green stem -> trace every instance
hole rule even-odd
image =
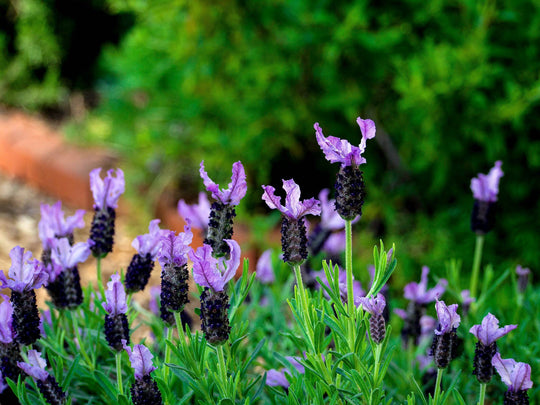
[[[470,296],[476,298],[479,273],[482,256],[483,247],[484,239],[484,235],[477,235],[476,240],[474,255],[472,273],[471,277],[470,292]]]
[[[180,344],[184,344],[185,342],[185,334],[181,319],[181,311],[174,311],[174,317],[178,333]]]
[[[120,395],[123,395],[122,375],[121,362],[121,357],[122,351],[120,351],[116,353],[116,367],[117,377],[118,391]]]
[[[346,244],[346,248],[345,252],[346,258],[346,272],[347,294],[347,300],[348,310],[349,316],[354,317],[355,310],[354,301],[353,281],[352,258],[352,226],[350,220],[345,220]]]
[[[487,384],[480,384],[480,392],[478,405],[484,405],[485,397],[486,392]]]
[[[84,342],[81,338],[78,325],[77,318],[76,314],[70,313],[70,318],[71,318],[75,336],[79,344],[79,348],[82,355],[91,371],[93,371],[95,368],[93,361],[90,358],[85,348]]]
[[[379,373],[380,361],[382,349],[382,345],[381,344],[377,344],[375,348],[374,355],[374,363],[375,361],[374,370],[374,375],[373,379],[376,388],[379,384],[378,383]]]
[[[173,332],[173,327],[168,327],[167,332],[166,342],[165,353],[165,364],[163,366],[163,372],[164,380],[167,384],[168,380],[169,374],[169,368],[166,364],[171,364],[171,358],[172,354],[170,346],[167,342],[172,342]]]
[[[97,277],[98,289],[101,295],[101,299],[105,301],[105,291],[102,280],[102,275],[101,262],[102,258],[101,257],[97,257],[96,259],[97,263]]]
[[[224,356],[223,345],[221,344],[216,347],[218,359],[218,362],[220,377],[222,381],[223,387],[227,387],[227,369]]]
[[[306,291],[303,282],[302,278],[300,265],[295,265],[293,266],[297,283],[297,292],[299,299],[297,303],[298,308],[300,316],[303,318],[305,331],[312,349],[314,350],[315,348],[314,342],[309,332],[310,328],[310,316],[308,300]]]
[[[439,398],[441,390],[441,386],[442,376],[444,369],[442,368],[438,368],[434,395],[433,399],[433,403],[434,405],[438,405]]]

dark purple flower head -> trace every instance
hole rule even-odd
[[[118,273],[116,273],[111,276],[111,280],[107,284],[107,290],[105,291],[106,301],[105,303],[102,303],[103,308],[109,313],[107,314],[114,316],[120,314],[125,314],[128,308],[127,306],[125,289],[124,286],[120,280],[120,277]]]
[[[173,264],[175,266],[184,266],[187,262],[187,255],[191,248],[188,246],[192,243],[193,237],[191,230],[189,221],[184,227],[184,232],[180,233],[177,236],[174,231],[165,231],[160,239],[158,260],[162,268],[169,264]]]
[[[440,279],[437,285],[434,288],[427,290],[429,268],[427,266],[422,267],[421,283],[412,282],[408,284],[404,287],[404,297],[418,304],[426,304],[434,301],[444,293],[447,282],[445,279]]]
[[[328,199],[329,189],[322,189],[319,194],[318,197],[321,204],[321,221],[320,223],[323,229],[331,231],[337,231],[341,230],[345,228],[345,221],[338,213],[335,209],[335,199]],[[358,216],[353,222],[360,220]]]
[[[364,297],[359,298],[359,302],[367,312],[368,312],[372,315],[382,315],[385,307],[386,303],[384,296],[379,292],[376,297],[371,296],[370,298]]]
[[[315,215],[320,215],[321,211],[320,202],[314,198],[311,198],[307,200],[300,201],[300,187],[295,183],[293,179],[288,180],[283,180],[283,187],[286,193],[286,197],[285,206],[281,205],[281,197],[279,197],[274,194],[275,190],[273,186],[262,186],[264,192],[262,198],[271,209],[277,209],[286,216],[291,219],[296,220],[308,214]]]
[[[177,207],[179,215],[184,218],[182,219],[191,221],[191,225],[195,228],[205,230],[208,228],[208,224],[211,208],[210,203],[205,192],[199,192],[198,204],[188,205],[184,200],[180,200]]]
[[[240,263],[240,247],[236,241],[227,239],[226,242],[230,249],[230,257],[227,261],[225,257],[215,258],[212,255],[212,248],[208,245],[204,245],[195,251],[191,249],[188,256],[193,263],[193,273],[194,281],[200,286],[210,288],[216,292],[223,291],[226,284],[233,278]]]
[[[214,199],[219,201],[224,204],[234,206],[238,205],[243,197],[245,196],[247,189],[246,177],[243,165],[240,161],[234,163],[232,169],[232,174],[231,181],[228,186],[228,189],[224,190],[220,190],[219,185],[213,182],[208,176],[204,168],[204,161],[201,161],[200,168],[200,173],[207,191],[211,192]]]
[[[3,272],[0,273],[0,280],[2,283],[2,288],[8,287],[14,291],[21,293],[28,290],[37,289],[47,282],[48,276],[47,272],[39,261],[35,259],[32,259],[32,253],[29,251],[25,252],[23,247],[17,246],[10,251],[10,255],[12,263],[7,278]]]
[[[76,267],[80,263],[85,262],[91,252],[89,242],[80,242],[73,245],[70,244],[67,238],[61,238],[54,241],[51,247],[51,258],[52,264],[49,270],[49,276],[48,283],[54,282],[56,278],[62,271]]]
[[[126,340],[122,339],[122,343],[123,347],[128,354],[134,373],[136,379],[141,379],[145,376],[149,375],[153,371],[157,368],[153,366],[152,359],[154,357],[151,353],[148,348],[141,344],[134,345],[133,350],[128,346]]]
[[[496,353],[492,359],[492,364],[495,368],[500,376],[502,381],[507,385],[509,391],[519,391],[531,389],[533,385],[531,379],[531,368],[529,364],[515,361],[514,359],[502,359],[500,353]]]
[[[499,183],[500,179],[504,174],[501,168],[502,164],[502,161],[496,161],[494,166],[487,175],[482,174],[478,174],[478,178],[473,178],[471,181],[471,189],[473,193],[473,197],[477,200],[488,202],[496,202],[499,190]]]
[[[149,228],[149,233],[137,236],[132,242],[132,246],[141,256],[145,256],[149,254],[154,261],[160,249],[160,242],[161,238],[167,235],[168,231],[159,229],[160,219],[155,219],[150,221]]]
[[[458,304],[453,304],[448,306],[442,301],[437,300],[435,306],[439,323],[439,327],[435,331],[435,335],[441,335],[446,334],[451,332],[459,326],[461,320],[460,316],[457,312]]]
[[[9,297],[3,294],[0,294],[4,301],[0,305],[0,342],[4,344],[8,344],[12,342],[14,338],[14,335],[12,325],[12,320],[13,310],[11,302]]]
[[[40,205],[41,215],[41,219],[38,225],[39,236],[45,249],[50,249],[52,244],[52,240],[56,238],[66,237],[72,235],[75,228],[84,228],[84,210],[79,210],[72,216],[65,218],[65,215],[62,209],[62,201],[57,201],[54,205],[42,204]]]
[[[102,168],[96,168],[90,172],[90,186],[94,200],[94,209],[105,209],[109,207],[116,210],[119,197],[124,193],[125,189],[124,172],[120,169],[116,169],[116,177],[112,177],[115,172],[113,169],[108,170],[105,179],[101,179],[100,174]]]
[[[28,362],[17,362],[17,364],[24,372],[32,377],[36,380],[41,381],[45,381],[49,377],[49,373],[45,370],[46,366],[46,362],[41,356],[41,352],[32,349],[27,352]]]
[[[366,159],[361,156],[364,153],[366,145],[366,140],[375,137],[376,128],[374,122],[368,119],[364,120],[358,117],[357,122],[360,127],[362,138],[360,145],[357,147],[352,145],[346,140],[331,136],[325,137],[319,124],[315,122],[314,127],[316,131],[316,137],[318,143],[325,155],[326,159],[333,163],[340,162],[342,167],[362,164],[366,163]]]
[[[257,262],[256,267],[256,275],[257,279],[266,284],[274,282],[275,278],[274,270],[273,270],[271,257],[272,251],[270,248],[262,253]]]
[[[507,334],[512,330],[516,329],[518,325],[509,325],[499,328],[499,320],[495,316],[490,313],[488,313],[483,319],[480,325],[475,325],[471,327],[469,332],[473,334],[478,340],[486,346],[490,345],[498,339]]]

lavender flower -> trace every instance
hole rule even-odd
[[[384,296],[379,292],[376,297],[371,296],[370,298],[366,297],[359,298],[359,302],[363,307],[364,309],[372,315],[369,322],[370,326],[370,335],[372,339],[376,344],[380,344],[384,340],[386,329],[385,321],[383,316],[383,312],[386,306],[386,302]]]
[[[448,306],[442,301],[437,301],[435,306],[439,323],[439,325],[435,332],[432,348],[432,353],[436,364],[438,368],[446,368],[450,362],[455,356],[456,346],[458,341],[457,339],[456,330],[460,323],[461,319],[457,312],[458,305],[455,304]]]
[[[171,231],[166,232],[160,239],[160,251],[158,259],[162,268],[161,277],[161,318],[171,326],[174,322],[174,316],[172,312],[182,311],[183,308],[188,301],[188,286],[187,282],[189,275],[187,264],[187,253],[189,252],[193,237],[188,219],[188,223],[184,228],[184,232],[177,235]]]
[[[51,248],[51,262],[48,267],[49,277],[46,287],[50,295],[54,305],[58,308],[74,308],[80,305],[83,301],[83,293],[81,288],[79,271],[77,265],[85,261],[91,253],[89,243],[80,242],[72,246],[67,238],[55,239]]]
[[[491,380],[493,373],[493,368],[491,364],[491,360],[497,351],[497,346],[496,341],[508,333],[512,330],[517,328],[517,325],[508,325],[499,329],[499,320],[489,312],[483,319],[481,324],[472,326],[469,332],[475,336],[478,340],[476,347],[474,361],[474,369],[473,373],[477,378],[480,383],[487,383]]]
[[[17,362],[18,366],[27,374],[35,380],[40,391],[47,402],[52,405],[60,405],[65,403],[66,399],[66,395],[53,376],[48,373],[45,369],[46,365],[46,361],[41,357],[41,353],[35,350],[29,350],[27,356],[29,361],[25,362]]]
[[[484,234],[488,232],[493,228],[494,222],[494,205],[497,200],[499,189],[499,183],[500,179],[504,174],[501,168],[502,162],[497,160],[494,166],[487,175],[481,174],[471,180],[471,189],[473,193],[474,203],[471,219],[471,229],[478,234]]]
[[[13,327],[16,333],[17,341],[22,344],[27,345],[34,343],[40,337],[39,324],[39,314],[36,302],[36,295],[34,289],[40,288],[48,279],[48,275],[42,265],[38,260],[32,258],[32,253],[29,251],[25,252],[22,247],[16,246],[10,251],[10,255],[12,263],[7,278],[4,273],[0,273],[1,288],[9,287],[12,291],[11,296],[11,301],[13,308]]]
[[[508,389],[504,397],[504,404],[529,405],[529,400],[527,390],[531,388],[533,384],[531,380],[531,368],[529,364],[517,362],[513,359],[502,359],[499,353],[496,353],[493,357],[491,363],[500,376],[502,381],[507,385]]]
[[[200,296],[201,306],[200,316],[202,322],[201,327],[208,342],[212,344],[220,344],[225,342],[229,338],[230,329],[228,316],[229,302],[229,298],[224,288],[227,283],[233,278],[240,263],[240,248],[237,242],[233,240],[224,240],[228,245],[230,252],[230,257],[227,261],[224,257],[217,259],[212,255],[212,248],[206,244],[194,251],[193,248],[189,253],[189,257],[193,262],[193,274],[195,282],[205,288]]]
[[[124,287],[117,272],[111,276],[111,280],[107,284],[107,289],[105,292],[106,302],[101,304],[107,312],[105,316],[105,336],[109,345],[116,351],[121,351],[123,347],[122,342],[124,338],[129,344],[129,328],[126,313],[128,309],[126,299],[126,295]]]
[[[153,219],[149,225],[149,233],[137,236],[132,243],[133,248],[138,252],[132,258],[127,270],[125,280],[125,285],[128,293],[132,293],[143,290],[148,282],[152,270],[154,266],[154,262],[158,254],[160,247],[160,239],[168,232],[159,228],[160,219]]]
[[[5,378],[10,378],[15,381],[16,381],[21,373],[21,371],[17,365],[17,362],[22,360],[19,343],[16,342],[12,323],[13,309],[8,297],[2,294],[0,294],[4,301],[0,305],[0,375],[0,385],[5,384]]]
[[[279,369],[279,371],[275,369],[271,369],[267,371],[267,376],[266,385],[271,386],[281,386],[287,390],[290,384],[286,377],[286,373],[290,375],[290,371],[286,368]],[[305,374],[305,367],[298,361],[298,357],[290,356],[286,356],[286,358],[297,372],[301,374]]]
[[[358,166],[367,162],[361,155],[365,150],[367,139],[374,138],[376,130],[373,120],[364,120],[358,117],[357,122],[360,127],[362,135],[361,144],[357,147],[352,145],[347,141],[331,136],[325,137],[318,123],[314,124],[317,141],[325,155],[326,159],[333,163],[341,163],[341,168],[337,175],[337,180],[335,185],[336,193],[336,210],[343,219],[350,220],[361,214],[365,196],[365,185],[362,172]]]
[[[305,222],[303,217],[308,214],[315,215],[320,215],[321,211],[320,202],[313,198],[306,200],[300,201],[300,189],[293,179],[288,180],[283,180],[283,187],[286,193],[285,206],[281,205],[281,197],[276,196],[274,187],[270,186],[262,186],[264,191],[262,198],[271,209],[277,209],[282,213],[281,238],[283,256],[283,260],[292,265],[300,265],[307,257],[307,242]]]
[[[90,172],[90,185],[94,200],[94,215],[91,227],[90,238],[93,242],[91,249],[95,257],[101,258],[106,256],[112,250],[114,234],[114,226],[118,199],[125,189],[124,172],[120,169],[116,169],[116,177],[113,177],[114,170],[109,170],[104,180],[100,178],[101,168],[96,168]]]
[[[126,340],[122,340],[123,347],[128,354],[133,370],[134,370],[135,380],[130,389],[132,400],[134,404],[162,404],[162,397],[156,382],[154,380],[151,375],[152,371],[156,370],[152,363],[152,358],[154,357],[144,345],[139,344],[134,346],[133,350],[128,346]]]
[[[208,233],[204,243],[210,245],[213,250],[213,254],[217,257],[229,255],[228,245],[224,240],[231,239],[233,234],[233,219],[236,215],[235,208],[246,194],[247,188],[246,177],[243,165],[240,161],[234,163],[232,169],[232,175],[231,182],[226,190],[221,190],[218,184],[214,183],[208,176],[204,168],[204,160],[200,165],[200,173],[207,191],[211,192],[212,197],[216,200],[212,205],[208,223]]]
[[[38,225],[39,235],[43,245],[42,262],[47,266],[50,262],[50,253],[55,239],[66,238],[73,244],[73,233],[75,228],[84,228],[84,210],[79,210],[72,216],[66,218],[62,208],[62,201],[57,201],[54,205],[40,204],[41,215],[41,219]]]
[[[271,256],[273,250],[269,249],[263,252],[259,258],[256,265],[256,278],[260,281],[265,284],[269,284],[275,282],[275,276],[274,271],[272,265],[272,260]]]
[[[177,207],[179,215],[183,217],[185,221],[189,220],[193,228],[197,228],[203,230],[206,235],[208,228],[208,222],[211,210],[211,206],[209,201],[205,192],[200,192],[198,199],[198,204],[188,205],[183,199],[178,202],[178,207]]]
[[[445,279],[440,279],[436,286],[431,289],[427,289],[428,283],[429,268],[423,265],[420,283],[412,282],[408,284],[404,287],[404,296],[410,301],[407,308],[404,325],[402,332],[403,341],[407,344],[410,340],[417,345],[421,334],[420,319],[426,312],[426,308],[427,304],[434,301],[444,293],[447,282]]]
[[[476,301],[476,298],[470,296],[470,290],[466,289],[467,290],[462,290],[460,294],[461,298],[462,311],[464,316],[466,316],[469,310],[472,303]]]
[[[518,265],[515,270],[516,274],[518,277],[518,288],[519,292],[523,294],[526,290],[531,272],[529,268],[524,268],[520,265]]]

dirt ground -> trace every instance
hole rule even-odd
[[[54,204],[56,200],[17,180],[0,173],[0,271],[7,273],[11,264],[9,253],[12,248],[18,245],[32,252],[35,258],[41,258],[42,248],[38,233],[38,225],[40,218],[40,203]],[[127,213],[121,211],[117,214],[114,249],[112,253],[102,260],[102,268],[104,284],[109,278],[111,274],[121,270],[125,271],[135,251],[131,245],[136,234],[129,230]],[[91,255],[85,263],[79,266],[82,286],[90,284],[96,285],[97,281],[96,268],[96,261]],[[149,286],[160,284],[160,266],[156,262],[149,284],[145,290],[134,295],[134,299],[148,309],[149,298]],[[75,242],[88,240],[93,211],[85,213],[85,228],[75,232]],[[38,300],[38,305],[44,307],[45,301],[48,297],[45,288],[37,290]],[[62,206],[66,215],[72,215],[76,211],[75,207]],[[139,233],[147,233],[148,229],[141,229]],[[3,293],[9,293],[8,289]]]

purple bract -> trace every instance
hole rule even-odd
[[[272,250],[268,249],[262,253],[257,262],[256,267],[256,278],[263,283],[270,283],[274,282],[275,278],[274,272],[273,270],[271,256]]]
[[[364,309],[372,315],[382,315],[383,312],[386,305],[385,297],[379,292],[376,297],[371,296],[370,298],[366,297],[362,297],[357,301],[362,305]]]
[[[0,273],[1,288],[9,287],[11,289],[20,293],[41,287],[48,279],[48,275],[41,263],[37,260],[32,258],[32,253],[29,251],[25,252],[23,248],[19,246],[15,246],[10,252],[12,264],[9,270],[7,279],[3,272]]]
[[[8,344],[12,342],[14,337],[13,334],[12,321],[13,309],[9,297],[3,294],[0,294],[4,301],[0,305],[0,343]]]
[[[275,189],[271,186],[262,186],[263,190],[264,190],[262,198],[271,209],[278,209],[281,213],[294,220],[297,220],[303,216],[308,214],[315,215],[320,215],[321,211],[320,202],[314,198],[311,198],[307,200],[300,201],[300,187],[295,183],[293,179],[288,180],[283,180],[283,187],[286,193],[286,199],[285,206],[281,205],[281,197],[275,196]]]
[[[158,259],[161,266],[164,267],[168,264],[172,264],[175,266],[184,266],[187,262],[187,255],[191,248],[188,246],[192,243],[193,235],[191,231],[189,220],[188,224],[184,226],[184,232],[180,233],[177,236],[174,231],[165,231],[160,239]]]
[[[208,222],[211,210],[211,206],[209,201],[205,192],[200,192],[198,199],[198,204],[189,205],[183,200],[179,200],[177,208],[180,215],[187,221],[187,220],[191,221],[191,225],[195,228],[206,230],[208,227]]]
[[[234,163],[232,169],[232,174],[231,181],[228,185],[228,189],[224,190],[220,190],[219,185],[212,181],[207,174],[204,167],[204,161],[201,161],[200,168],[200,173],[207,191],[211,192],[213,198],[227,205],[231,205],[235,206],[239,204],[241,200],[245,195],[247,190],[246,176],[243,165],[240,161]]]
[[[111,276],[111,280],[107,284],[107,290],[105,291],[106,301],[105,303],[102,303],[103,308],[111,315],[125,314],[128,308],[127,306],[125,289],[124,286],[120,280],[120,277],[118,273],[116,273]]]
[[[338,285],[340,293],[340,297],[344,303],[347,299],[347,288],[346,273],[343,269],[339,268],[338,279]],[[354,279],[353,275],[353,297],[355,306],[359,306],[360,304],[359,300],[365,295],[365,291],[364,291],[360,282]],[[320,282],[329,288],[331,288],[330,284],[327,278],[324,270],[313,273],[313,277],[320,277]],[[325,293],[326,296],[326,290]]]
[[[461,320],[460,316],[457,312],[458,304],[453,304],[448,306],[442,301],[437,300],[435,306],[438,319],[439,323],[439,327],[435,330],[435,334],[440,335],[446,334],[451,332],[459,326]]]
[[[75,228],[84,228],[84,210],[79,210],[72,216],[65,218],[65,215],[62,209],[62,201],[57,201],[54,205],[42,204],[40,205],[41,217],[39,224],[38,223],[39,236],[45,249],[50,249],[52,244],[52,239],[65,237],[73,234]]]
[[[223,256],[217,259],[212,256],[212,248],[206,244],[194,251],[192,248],[189,253],[189,257],[193,263],[193,276],[196,283],[201,286],[211,288],[217,292],[222,291],[227,283],[233,278],[240,263],[240,247],[235,240],[225,239],[230,249],[230,259],[226,260]]]
[[[28,362],[17,362],[17,364],[24,372],[32,377],[37,380],[45,381],[50,374],[45,370],[46,365],[46,361],[41,357],[41,352],[32,349],[28,351],[27,355],[28,359]]]
[[[483,319],[480,325],[475,325],[470,328],[469,332],[475,336],[480,342],[486,346],[490,345],[498,339],[507,334],[512,330],[516,329],[518,325],[509,325],[499,328],[499,320],[495,316],[490,313],[488,313]]]
[[[161,238],[167,234],[168,230],[161,230],[159,227],[160,219],[155,219],[150,221],[149,228],[149,233],[137,236],[132,243],[132,247],[142,256],[149,254],[152,258],[154,260],[158,253],[160,249],[160,242]]]
[[[529,364],[515,361],[514,359],[502,359],[500,353],[496,353],[492,359],[492,364],[495,368],[501,377],[501,379],[507,386],[510,391],[518,391],[530,389],[533,385],[531,378],[531,368]]]
[[[408,284],[404,287],[404,297],[418,304],[426,304],[434,301],[444,293],[447,282],[445,279],[440,279],[437,285],[434,288],[427,290],[429,268],[427,266],[422,267],[421,283],[412,282]]]
[[[154,357],[151,353],[148,348],[141,344],[135,345],[132,351],[131,347],[126,344],[127,343],[125,339],[121,340],[123,347],[128,354],[134,373],[136,379],[141,379],[145,376],[149,374],[157,368],[153,366],[152,359]]]
[[[346,140],[331,136],[325,137],[318,123],[313,124],[316,131],[316,138],[318,143],[325,155],[326,159],[333,163],[340,162],[342,167],[362,164],[366,163],[366,159],[361,156],[364,153],[366,145],[366,140],[375,137],[376,128],[374,122],[368,119],[364,120],[358,117],[357,122],[360,128],[362,134],[362,138],[359,146],[357,147],[352,145]]]
[[[482,174],[478,174],[478,177],[471,180],[471,188],[474,198],[481,201],[492,202],[496,202],[499,189],[499,183],[500,179],[504,174],[501,168],[502,164],[502,161],[496,161],[494,166],[487,175]]]
[[[124,174],[121,169],[116,169],[116,173],[113,169],[108,170],[105,179],[101,179],[100,174],[102,168],[95,168],[90,173],[90,186],[94,200],[94,209],[105,209],[108,207],[116,209],[119,197],[123,194],[125,187]],[[114,178],[112,174],[117,174]]]

